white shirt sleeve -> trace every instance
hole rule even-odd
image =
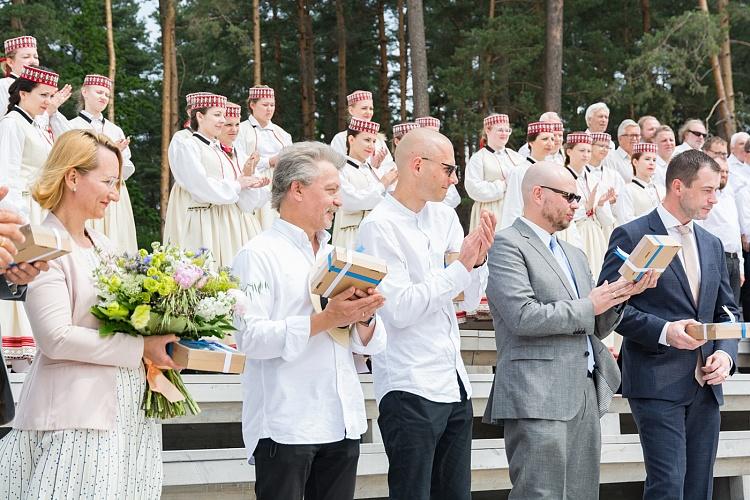
[[[285,319],[271,320],[270,315],[273,308],[274,294],[273,287],[281,285],[274,279],[278,275],[271,262],[247,248],[243,248],[233,261],[232,272],[238,278],[247,298],[246,310],[241,315],[235,314],[234,323],[236,330],[235,336],[239,350],[251,359],[266,359],[281,358],[286,361],[293,361],[303,353],[310,337],[310,316],[290,316]]]
[[[442,202],[454,209],[461,203],[461,197],[456,188],[455,185],[452,185],[448,188],[445,199]]]
[[[237,204],[243,212],[251,212],[256,209],[263,207],[266,203],[270,201],[271,196],[270,185],[268,185],[261,188],[247,188],[240,191]]]
[[[388,273],[379,286],[380,291],[386,298],[386,303],[379,311],[389,324],[397,328],[403,328],[420,323],[423,318],[437,313],[458,294],[470,285],[472,278],[464,266],[457,261],[438,272],[433,273],[420,283],[413,283],[406,264],[407,260],[400,247],[398,240],[380,225],[371,223],[360,225],[357,246],[362,246],[367,249],[367,253],[384,259],[388,264]]]
[[[464,293],[464,300],[460,303],[461,310],[470,311],[476,310],[480,303],[487,286],[489,270],[486,262],[478,268],[473,269],[469,274],[471,279],[468,285],[462,290]],[[464,238],[464,232],[458,217],[456,216],[452,223],[450,230],[450,242],[447,252],[460,252]]]
[[[522,165],[512,170],[506,181],[507,185],[503,207],[503,211],[499,229],[503,229],[512,225],[516,218],[520,217],[523,213],[523,208],[524,204],[521,189],[522,179],[529,167]]]
[[[209,177],[204,167],[200,162],[201,154],[199,145],[193,140],[175,142],[173,153],[170,157],[170,169],[177,183],[191,194],[195,200],[201,203],[224,204],[231,204],[238,202],[241,187],[238,181],[233,179],[220,179]]]
[[[341,184],[341,190],[342,208],[347,211],[368,210],[372,210],[383,198],[385,191],[384,185],[380,182],[375,180],[374,175],[370,167],[366,165],[362,165],[361,169],[366,169],[365,174],[373,176],[373,181],[365,188],[359,188],[353,185],[349,179],[346,172],[342,172],[340,176]],[[354,168],[347,165],[345,169]],[[352,175],[359,175],[359,172],[357,172]]]
[[[121,153],[123,161],[122,171],[123,181],[128,179],[135,173],[135,167],[131,159],[132,153],[128,145]],[[122,129],[114,123],[107,121],[106,123],[110,125],[111,133],[108,134],[113,141],[116,142],[127,138],[126,137]]]
[[[7,115],[7,110],[9,102],[9,86],[6,86],[4,81],[0,85],[0,117]]]
[[[471,156],[466,168],[465,187],[468,195],[475,201],[480,202],[489,202],[502,200],[505,194],[506,185],[505,181],[501,180],[488,181],[484,179],[484,170],[482,158],[483,155],[481,151]]]
[[[617,225],[622,225],[629,222],[635,218],[634,210],[634,206],[630,189],[626,186],[619,194],[618,199],[614,207],[614,214],[617,221]]]
[[[58,110],[55,114],[49,117],[49,125],[52,130],[55,139],[64,133],[74,128],[70,124],[66,117],[61,113]]]
[[[346,140],[346,131],[343,131],[336,134],[331,141],[330,145],[334,150],[343,155],[347,155]]]

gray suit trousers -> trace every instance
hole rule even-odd
[[[601,440],[596,391],[592,377],[584,390],[585,394],[582,406],[572,420],[564,421],[537,419],[504,419],[505,447],[510,469],[510,478],[513,485],[509,500],[594,500],[599,498],[599,472]]]

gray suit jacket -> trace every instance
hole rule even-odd
[[[4,358],[2,356],[2,349],[0,345],[0,425],[6,424],[13,419],[15,412],[15,408],[11,392],[10,384]],[[19,287],[13,294],[4,277],[0,273],[0,300],[24,300],[27,286]]]
[[[581,298],[577,298],[567,278],[551,252],[529,226],[519,218],[509,227],[497,234],[488,258],[489,276],[487,295],[494,323],[497,352],[497,367],[495,379],[485,415],[485,421],[496,423],[504,419],[528,418],[568,421],[581,409],[587,377],[587,335],[591,339],[596,367],[596,384],[606,383],[609,399],[620,383],[620,373],[611,354],[600,340],[610,334],[620,321],[623,307],[618,307],[595,317],[592,303],[587,297],[594,284],[585,254],[579,249],[561,241],[560,245],[570,262]],[[610,403],[599,400],[600,408]]]

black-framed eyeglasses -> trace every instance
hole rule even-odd
[[[690,133],[696,136],[705,138],[709,135],[706,133],[704,133],[691,130],[688,130]]]
[[[457,165],[450,164],[442,162],[425,157],[419,157],[423,160],[428,161],[432,161],[440,164],[443,166],[446,173],[449,177],[455,173],[458,178],[460,174],[459,169]]]
[[[541,187],[549,190],[561,195],[569,204],[574,202],[578,203],[581,199],[581,196],[577,194],[561,190],[551,187],[542,185]]]

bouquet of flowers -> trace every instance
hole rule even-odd
[[[142,249],[137,254],[103,259],[93,273],[99,301],[92,307],[91,313],[101,321],[100,334],[106,336],[121,333],[144,336],[174,334],[181,338],[196,340],[202,337],[220,337],[234,331],[232,315],[243,299],[237,280],[225,270],[212,271],[210,252],[205,249],[193,252],[154,242],[151,254]],[[147,417],[165,419],[185,415],[187,410],[196,415],[201,411],[186,389],[178,372],[171,370],[163,371],[146,360],[148,385],[142,406]]]

